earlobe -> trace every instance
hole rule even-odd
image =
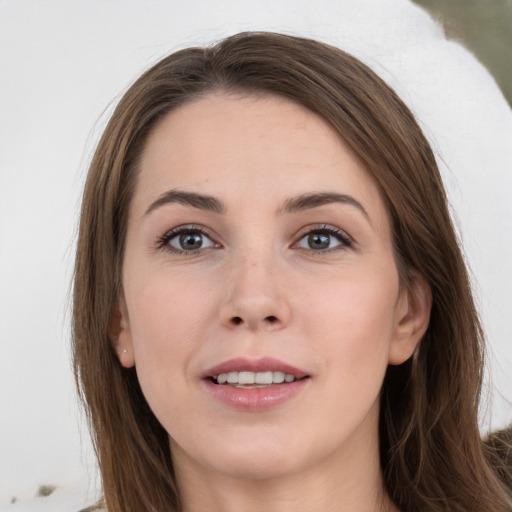
[[[123,307],[118,304],[112,313],[110,329],[110,340],[113,348],[118,358],[121,365],[126,368],[132,368],[135,364],[131,335],[127,314]]]
[[[398,365],[403,363],[412,356],[428,327],[432,303],[432,294],[431,289],[423,276],[418,273],[413,272],[408,285],[404,289],[400,298],[396,311],[395,327],[394,336],[390,346],[388,362],[391,365]]]

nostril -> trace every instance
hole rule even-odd
[[[279,318],[273,315],[269,315],[269,316],[264,317],[263,322],[264,322],[271,325],[279,323]],[[231,325],[237,326],[245,323],[245,321],[242,317],[238,316],[233,316],[230,320]],[[249,319],[249,321],[248,325],[252,325],[251,319]]]

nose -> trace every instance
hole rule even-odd
[[[221,306],[220,315],[222,324],[231,329],[247,329],[251,331],[272,331],[281,329],[288,325],[291,314],[291,309],[286,295],[284,279],[278,279],[278,269],[275,260],[270,258],[264,259],[253,256],[246,258],[230,267],[227,279],[229,284],[225,302]]]

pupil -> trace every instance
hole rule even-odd
[[[311,248],[318,249],[324,249],[328,248],[330,243],[330,239],[329,235],[316,233],[318,234],[310,234],[308,237],[308,242]]]
[[[187,250],[194,249],[199,249],[202,245],[202,235],[195,233],[184,234],[180,235],[180,244],[183,248]]]

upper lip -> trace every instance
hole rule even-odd
[[[273,357],[265,357],[254,359],[241,357],[228,360],[209,369],[203,373],[202,378],[213,378],[223,373],[247,371],[256,373],[258,372],[279,371],[288,374],[293,375],[296,379],[300,379],[309,375],[308,373]]]

